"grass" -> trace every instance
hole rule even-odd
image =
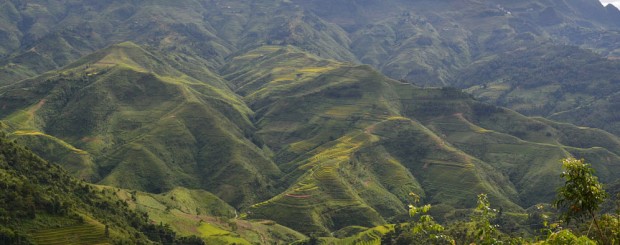
[[[182,235],[193,235],[201,237],[209,244],[245,244],[264,243],[283,244],[302,239],[305,237],[297,232],[271,221],[261,220],[253,220],[247,221],[236,218],[236,210],[214,195],[203,190],[193,190],[179,187],[163,194],[154,194],[100,186],[114,192],[117,197],[127,202],[131,208],[148,213],[152,222],[168,224]]]
[[[198,232],[199,232],[201,236],[205,237],[214,236],[223,236],[228,235],[231,233],[211,224],[207,223],[202,223],[198,228]]]
[[[253,113],[241,99],[227,87],[220,77],[187,67],[180,70],[177,62],[158,52],[152,52],[138,45],[128,42],[111,46],[85,57],[61,70],[34,79],[30,82],[6,88],[12,91],[27,91],[29,99],[20,102],[25,108],[16,110],[5,119],[15,132],[15,137],[45,137],[61,146],[57,147],[41,140],[27,139],[29,143],[35,143],[39,153],[60,163],[81,177],[111,185],[155,192],[164,192],[180,185],[211,190],[238,207],[247,206],[261,196],[268,194],[267,187],[279,170],[261,150],[250,119]],[[98,172],[83,173],[75,169],[76,156],[57,157],[61,147],[79,155],[90,155],[81,165],[89,165]],[[222,167],[218,170],[198,165],[198,162],[209,162]],[[219,145],[227,150],[225,155],[213,150],[210,145]],[[238,186],[237,178],[246,180],[248,184]],[[231,175],[220,175],[224,171],[238,172]],[[33,106],[29,101],[38,101]]]
[[[16,16],[33,16],[42,12],[56,21],[37,20],[26,36],[13,23],[5,22],[8,37],[40,37],[32,47],[26,44],[21,51],[19,38],[8,38],[0,47],[8,55],[0,80],[1,113],[14,138],[31,144],[38,154],[60,164],[76,175],[106,184],[160,193],[138,197],[137,207],[150,211],[156,219],[168,221],[180,230],[195,231],[199,219],[216,216],[229,218],[234,208],[258,211],[250,216],[276,219],[304,232],[329,232],[353,224],[376,225],[404,211],[407,193],[414,190],[428,200],[469,208],[477,192],[489,192],[494,202],[517,211],[533,202],[548,200],[558,172],[557,159],[569,155],[591,158],[604,181],[613,181],[620,145],[616,135],[530,118],[495,108],[485,113],[466,94],[438,89],[421,89],[392,81],[370,68],[341,62],[358,60],[381,68],[386,74],[421,84],[445,85],[460,68],[478,61],[481,67],[498,60],[494,53],[517,54],[526,43],[515,39],[518,22],[506,24],[511,17],[486,18],[482,25],[478,18],[429,22],[420,16],[404,16],[400,3],[365,11],[361,5],[349,17],[337,6],[319,11],[306,10],[308,2],[292,8],[288,3],[225,1],[173,4],[168,1],[154,1],[142,4],[126,3],[122,6],[84,3],[84,10],[76,14],[55,3],[17,7],[7,1],[7,9],[16,11]],[[590,121],[614,131],[615,127],[590,111],[612,116],[614,103],[569,92],[560,100],[547,99],[559,89],[557,84],[536,87],[534,92],[498,75],[485,86],[473,85],[472,91],[492,100],[501,100],[521,111],[537,110],[535,101],[558,105],[553,114],[556,119]],[[417,7],[435,17],[454,10],[455,6],[421,4]],[[236,237],[257,243],[271,226],[251,221],[251,228],[264,231]],[[472,17],[494,6],[471,5],[472,9],[454,11]],[[74,62],[77,58],[118,40],[140,40],[140,45],[127,42],[111,46]],[[598,91],[611,85],[589,78],[582,81],[595,81],[586,90]],[[63,66],[58,70],[4,88],[9,83]],[[244,52],[265,42],[292,43],[300,46],[265,46]],[[176,186],[205,189],[213,193],[184,190]],[[212,224],[226,230],[232,227],[219,221]],[[341,61],[326,60],[317,56],[337,58]],[[87,24],[81,16],[94,17]],[[293,234],[282,229],[275,234]],[[572,106],[584,102],[593,106]],[[233,224],[249,224],[235,219]],[[364,11],[378,16],[365,16]]]
[[[557,128],[513,112],[477,104],[466,94],[450,89],[424,89],[383,79],[362,67],[342,67],[324,72],[301,82],[292,81],[291,69],[280,65],[284,59],[294,67],[311,66],[316,60],[297,54],[289,48],[265,51],[258,49],[260,56],[245,57],[238,67],[232,65],[223,71],[230,71],[226,78],[235,81],[245,99],[257,113],[259,132],[269,146],[276,151],[276,160],[286,174],[283,180],[287,189],[275,197],[251,206],[249,217],[270,218],[304,232],[327,232],[354,223],[372,226],[378,222],[371,210],[386,218],[404,212],[408,192],[420,193],[428,202],[443,203],[453,207],[470,208],[475,205],[475,195],[487,192],[493,202],[507,210],[521,212],[532,203],[551,199],[554,191],[536,186],[557,186],[558,178],[551,177],[558,173],[557,159],[567,156],[573,147],[561,144],[557,137],[549,137],[546,133],[557,134]],[[344,216],[351,217],[353,213],[364,213],[366,218],[349,223],[330,210],[336,210]],[[273,77],[282,79],[272,83]],[[280,89],[285,84],[291,88]]]

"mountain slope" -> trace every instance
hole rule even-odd
[[[67,160],[65,166],[79,176],[100,183],[154,192],[166,191],[180,185],[195,188],[203,188],[213,192],[228,202],[238,206],[253,202],[256,197],[268,194],[272,179],[281,172],[252,140],[253,126],[250,120],[252,112],[224,84],[217,76],[202,76],[195,78],[174,68],[166,59],[151,53],[131,43],[115,45],[86,57],[60,71],[46,74],[2,89],[3,105],[2,115],[7,117],[14,136],[25,142],[45,142],[33,148],[43,155],[48,155],[62,164]],[[83,167],[68,166],[77,158],[83,160],[75,165]],[[65,158],[57,159],[63,155],[55,153],[68,152]]]
[[[455,89],[426,89],[389,79],[370,67],[350,64],[321,58],[292,46],[264,46],[230,58],[216,73],[197,66],[182,66],[174,61],[175,53],[164,54],[130,43],[122,43],[97,52],[59,70],[0,89],[1,114],[13,138],[28,144],[39,153],[61,163],[75,175],[98,183],[159,193],[173,190],[178,186],[207,190],[234,207],[243,209],[249,218],[272,220],[306,234],[318,232],[324,234],[350,226],[374,227],[399,218],[406,213],[409,192],[418,193],[426,202],[443,205],[442,216],[449,218],[457,215],[457,210],[475,207],[475,195],[487,192],[492,201],[506,210],[519,212],[537,203],[550,201],[555,195],[553,186],[560,185],[558,160],[567,156],[586,157],[599,172],[602,182],[612,182],[619,167],[620,139],[603,131],[557,123],[540,118],[529,118],[512,111],[484,104]]]
[[[431,203],[439,203],[455,208],[473,207],[476,193],[489,193],[495,203],[509,210],[516,210],[549,200],[555,196],[554,190],[545,187],[559,185],[561,180],[555,176],[560,170],[558,159],[568,156],[583,156],[593,160],[597,169],[610,174],[620,166],[614,163],[618,158],[619,141],[615,136],[592,129],[581,129],[538,119],[528,118],[512,111],[483,104],[454,89],[424,89],[390,80],[367,66],[354,66],[321,59],[292,48],[263,47],[232,59],[222,70],[225,78],[233,82],[235,91],[243,95],[251,109],[255,110],[258,133],[275,153],[275,161],[286,174],[280,183],[288,189],[269,200],[252,206],[250,217],[270,218],[306,233],[318,231],[329,232],[351,225],[374,226],[404,211],[409,191],[418,193]],[[613,181],[613,175],[600,176],[605,181]]]
[[[158,224],[162,223],[168,225],[180,235],[187,236],[195,236],[201,238],[208,244],[253,244],[257,243],[266,244],[288,244],[306,238],[302,234],[268,220],[245,220],[237,217],[236,210],[214,195],[203,190],[194,190],[178,187],[168,192],[157,194],[147,193],[104,186],[100,187],[114,193],[117,198],[127,203],[129,208],[147,213],[151,222]]]
[[[0,181],[4,188],[0,196],[0,217],[4,221],[0,225],[0,239],[7,244],[66,244],[67,235],[71,234],[71,242],[78,244],[94,244],[132,243],[148,244],[157,241],[180,242],[170,230],[150,224],[146,215],[132,211],[128,208],[127,204],[114,197],[70,176],[58,165],[48,163],[24,147],[6,138],[5,133],[0,133]]]
[[[464,88],[482,101],[511,108],[527,115],[535,115],[586,126],[600,128],[616,134],[620,133],[615,109],[617,93],[620,84],[618,68],[620,64],[617,60],[601,58],[597,54],[574,47],[551,47],[546,46],[533,49],[526,49],[501,55],[494,59],[473,65],[458,76],[454,84]]]
[[[330,1],[294,1],[298,4],[312,11],[325,20],[338,24],[350,33],[351,49],[360,61],[373,65],[392,78],[407,80],[414,83],[434,86],[441,85],[450,85],[451,78],[475,61],[483,61],[497,54],[526,47],[532,48],[548,43],[573,45],[596,50],[604,55],[615,56],[618,50],[619,27],[617,20],[620,12],[604,7],[597,0],[555,1],[429,1],[425,0],[415,1],[390,0],[386,1],[365,1],[361,2],[348,0]]]

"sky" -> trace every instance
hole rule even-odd
[[[620,7],[620,0],[602,0],[600,1],[604,4],[602,5],[607,5],[608,3],[612,3],[614,6],[619,7]]]

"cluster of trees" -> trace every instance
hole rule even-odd
[[[410,205],[409,212],[414,221],[407,223],[395,225],[394,229],[382,237],[381,244],[620,244],[620,208],[617,209],[615,214],[598,214],[599,209],[608,196],[603,187],[594,174],[594,170],[583,160],[568,158],[562,160],[563,170],[561,177],[565,180],[565,184],[558,191],[558,196],[553,205],[560,214],[558,220],[552,220],[551,216],[542,214],[540,217],[543,223],[539,232],[539,236],[529,237],[517,236],[502,232],[499,228],[497,216],[501,214],[501,210],[493,209],[485,193],[478,195],[477,205],[468,222],[458,222],[445,227],[435,222],[427,212],[431,209],[431,205],[417,206],[420,197],[412,193],[414,204]]]

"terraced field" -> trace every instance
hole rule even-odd
[[[87,224],[77,225],[59,228],[42,230],[33,234],[33,240],[36,244],[55,245],[112,245],[105,235],[105,228],[103,225]]]

